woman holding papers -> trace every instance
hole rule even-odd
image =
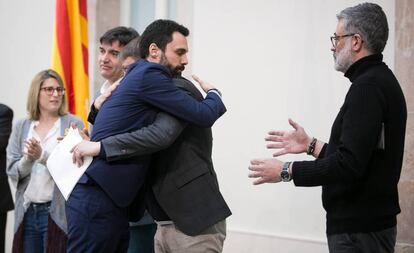
[[[64,200],[56,186],[46,166],[46,162],[49,155],[58,143],[57,137],[64,135],[66,129],[73,123],[82,128],[83,124],[81,120],[67,112],[64,84],[58,73],[50,69],[39,72],[34,78],[29,89],[27,105],[28,118],[19,121],[14,125],[7,152],[7,173],[16,187],[15,210],[15,224],[13,246],[13,252],[66,252],[66,224]]]

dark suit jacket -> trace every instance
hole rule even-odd
[[[146,126],[152,123],[158,111],[158,108],[186,121],[202,126],[211,126],[226,110],[218,94],[210,93],[205,100],[200,102],[190,97],[173,85],[169,70],[161,65],[148,62],[144,60],[140,60],[129,68],[128,72],[118,87],[102,106],[95,120],[91,140],[98,141],[106,137],[120,133],[130,132]],[[126,207],[131,203],[144,181],[149,162],[149,155],[134,157],[120,161],[109,162],[96,157],[86,171],[87,175],[95,181],[119,207]]]
[[[184,129],[181,134],[169,148],[161,151],[153,156],[148,179],[151,190],[163,210],[185,234],[196,235],[212,225],[230,216],[231,212],[219,190],[217,178],[213,166],[211,157],[212,147],[212,136],[210,128],[202,128],[189,124]],[[134,132],[106,138],[101,142],[108,160],[117,160],[147,152],[151,152],[158,148],[162,149],[164,145],[168,145],[171,140],[176,138],[183,128],[182,123],[176,122],[170,116],[160,113],[153,125]],[[202,96],[192,83],[184,79],[179,80],[175,79],[174,83],[180,88],[185,90],[198,100],[203,100]],[[150,213],[157,219],[157,214],[150,203],[149,208]],[[161,140],[158,136],[162,136]]]
[[[0,203],[0,212],[6,212],[13,209],[14,207],[13,201],[8,181],[8,178],[6,174],[6,148],[8,144],[9,137],[11,132],[13,115],[13,111],[8,107],[6,105],[0,104],[0,190],[1,194]]]

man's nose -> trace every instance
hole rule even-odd
[[[103,53],[101,56],[102,61],[104,62],[108,62],[109,60],[109,54],[107,53]]]
[[[183,65],[187,65],[188,63],[188,59],[187,54],[184,54],[181,59],[181,64]]]

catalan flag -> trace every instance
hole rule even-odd
[[[56,12],[52,54],[52,68],[61,75],[65,85],[69,111],[74,114],[80,117],[84,120],[86,126],[87,118],[87,114],[89,106],[89,90],[88,67],[88,32],[87,9],[87,0],[56,0]]]

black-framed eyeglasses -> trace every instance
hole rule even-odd
[[[339,35],[335,35],[330,37],[331,42],[334,48],[337,46],[338,41],[342,38],[352,36],[353,36],[357,33],[349,33],[351,34]]]
[[[39,89],[45,91],[46,94],[50,96],[53,95],[56,90],[57,95],[60,96],[65,94],[65,89],[62,87],[55,87],[57,88],[51,87],[43,87]]]

